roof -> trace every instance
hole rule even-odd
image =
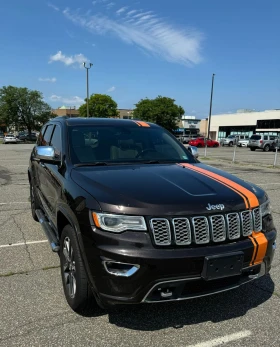
[[[64,117],[57,117],[51,120],[52,121],[58,120],[60,121],[64,121],[66,122],[68,126],[83,125],[93,125],[91,124],[98,125],[119,126],[129,126],[133,125],[137,126],[141,126],[141,124],[137,124],[138,121],[134,119],[133,120],[127,119],[102,118],[91,118],[75,117],[71,117],[71,118],[63,116]],[[159,126],[153,123],[144,122],[142,122],[147,124],[151,127],[157,127]]]

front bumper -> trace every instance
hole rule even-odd
[[[120,235],[114,235],[96,230],[95,242],[83,233],[83,241],[87,264],[90,271],[90,277],[93,281],[92,285],[104,304],[134,304],[144,302],[148,303],[190,299],[233,289],[267,274],[270,270],[276,243],[276,231],[270,231],[265,234],[268,241],[266,253],[261,264],[250,266],[250,263],[254,249],[252,242],[248,239],[221,245],[204,246],[189,248],[177,248],[170,249],[154,248],[150,243],[148,234],[131,232]],[[245,255],[241,274],[208,281],[202,278],[202,274],[205,256],[220,255],[241,252]],[[139,266],[139,270],[129,277],[122,277],[107,273],[104,264],[104,260],[110,260],[117,263],[135,264]],[[111,242],[105,241],[108,236]]]

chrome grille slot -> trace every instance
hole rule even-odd
[[[198,216],[200,217],[194,217],[192,218],[192,222],[194,233],[195,243],[198,244],[205,244],[210,242],[209,230],[209,226],[207,218],[203,216]]]
[[[154,239],[155,244],[159,246],[167,246],[171,244],[171,237],[169,221],[167,219],[161,218],[153,218],[155,219],[151,219],[150,224],[152,231]]]
[[[257,208],[253,210],[253,217],[254,227],[254,231],[261,231],[262,229],[262,220],[260,212],[260,208]]]
[[[240,218],[238,213],[230,213],[226,215],[227,221],[228,237],[230,240],[234,240],[240,238]]]
[[[191,229],[189,220],[186,218],[175,218],[172,220],[175,236],[175,243],[178,245],[190,245],[192,240],[191,235]]]
[[[251,211],[245,211],[241,212],[241,218],[242,228],[242,232],[243,236],[248,236],[252,234],[253,230],[253,224],[252,215]]]
[[[226,240],[226,226],[225,219],[223,215],[213,215],[215,216],[210,216],[210,224],[211,228],[212,240],[215,242],[221,242]]]

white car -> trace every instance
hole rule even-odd
[[[3,144],[12,143],[16,143],[20,142],[19,139],[17,139],[14,135],[10,134],[9,134],[5,136],[3,140]]]
[[[249,142],[249,140],[244,140],[246,139],[242,140],[239,140],[237,144],[239,147],[247,147]]]

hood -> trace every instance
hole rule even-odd
[[[157,216],[164,215],[189,215],[226,212],[242,210],[246,209],[246,200],[242,194],[210,176],[217,175],[224,177],[227,181],[231,181],[232,185],[237,184],[245,188],[255,196],[257,200],[265,200],[265,193],[259,188],[249,184],[229,174],[206,165],[200,163],[187,165],[184,167],[177,164],[156,164],[124,165],[101,167],[77,167],[72,170],[71,176],[75,183],[79,185],[96,199],[104,212]],[[199,170],[206,170],[207,174],[199,172]]]

